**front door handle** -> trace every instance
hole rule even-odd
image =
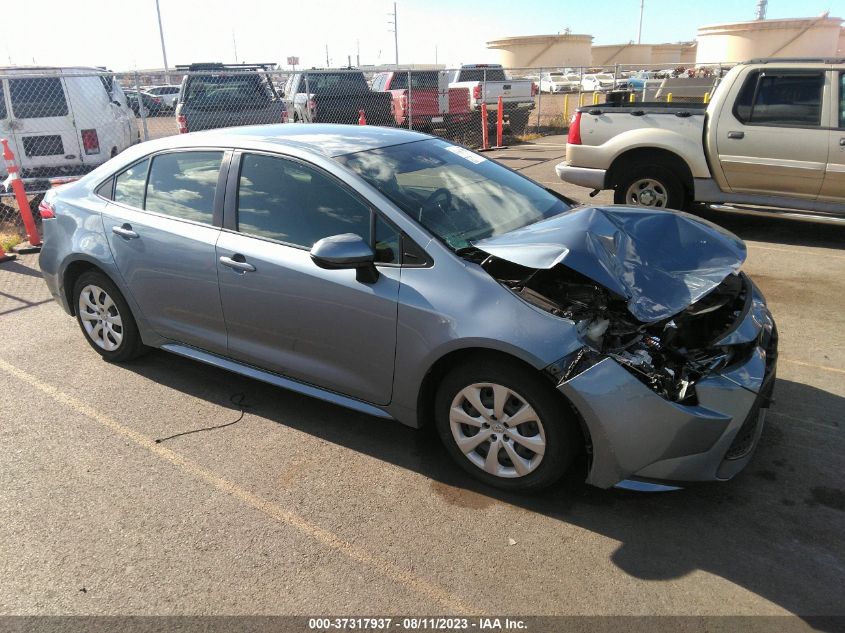
[[[728,140],[729,139],[743,139],[744,137],[744,132],[740,131],[729,131],[727,135]]]
[[[231,257],[221,256],[219,259],[220,263],[236,271],[244,273],[249,272],[253,272],[257,269],[252,265],[245,261],[244,257],[240,254],[236,254]]]
[[[133,230],[130,224],[125,223],[121,226],[112,226],[112,232],[117,235],[127,240],[139,238],[139,234]]]
[[[842,147],[845,147],[845,137],[841,137],[839,141],[839,145]]]

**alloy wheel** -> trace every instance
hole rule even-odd
[[[97,346],[106,351],[114,351],[119,348],[123,340],[124,329],[122,319],[116,303],[104,289],[94,284],[90,284],[83,287],[79,295],[78,306],[78,312],[84,329],[87,335]]]
[[[452,401],[449,413],[449,420],[452,436],[458,448],[470,462],[487,473],[501,478],[516,478],[525,476],[537,469],[543,458],[546,447],[545,431],[542,422],[533,407],[519,394],[507,387],[494,383],[474,383],[460,390]]]
[[[669,196],[666,188],[663,184],[656,180],[651,178],[643,178],[636,181],[630,185],[626,193],[626,203],[638,206],[662,208],[666,208]]]

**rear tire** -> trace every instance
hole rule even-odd
[[[135,320],[127,303],[117,286],[101,271],[89,271],[82,274],[74,283],[73,298],[77,320],[88,344],[107,361],[117,363],[129,361],[145,353],[148,349],[142,342]]]
[[[684,210],[687,206],[687,195],[681,179],[674,171],[660,164],[642,164],[624,168],[617,181],[614,193],[614,204],[648,207],[652,208]]]
[[[562,478],[583,446],[583,439],[572,415],[550,384],[529,369],[506,361],[484,358],[482,362],[471,362],[454,368],[440,381],[435,400],[435,420],[438,433],[447,451],[457,464],[477,480],[501,489],[515,491],[534,491],[550,486]]]

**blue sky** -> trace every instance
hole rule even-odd
[[[360,50],[362,63],[390,63],[394,60],[393,37],[386,22],[393,2],[382,0],[304,0],[300,2],[233,0],[160,0],[170,65],[198,61],[234,61],[235,44],[240,61],[283,62],[288,55],[298,55],[304,65],[325,65],[327,43],[331,65],[343,65]],[[640,0],[398,0],[400,62],[432,63],[436,60],[448,64],[497,61],[496,52],[485,49],[485,42],[502,36],[554,33],[570,28],[572,32],[593,34],[595,44],[623,43],[636,38]],[[3,29],[4,39],[0,40],[0,63],[31,64],[71,64],[104,65],[116,70],[162,66],[155,11],[155,0],[131,0],[125,3],[112,0],[25,0],[4,6],[4,25],[21,24],[22,29]],[[695,39],[697,27],[714,23],[754,19],[756,0],[645,0],[644,43],[670,42]],[[845,18],[845,0],[769,0],[768,18],[815,16],[829,10],[832,15]]]

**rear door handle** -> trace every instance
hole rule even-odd
[[[248,263],[242,255],[238,254],[235,254],[231,257],[221,256],[219,259],[220,263],[236,271],[244,273],[249,272],[253,272],[256,270],[255,266]]]
[[[127,240],[139,238],[139,234],[133,230],[130,224],[125,223],[121,226],[112,226],[112,232],[117,235]]]
[[[729,131],[727,135],[728,139],[743,139],[744,137],[744,132],[738,131]]]
[[[841,138],[840,137],[839,144],[840,146],[845,147],[845,137]]]

